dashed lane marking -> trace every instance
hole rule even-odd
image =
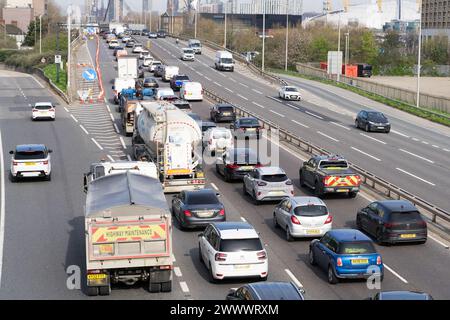
[[[437,239],[432,236],[433,235],[428,234],[429,239],[430,238],[445,248],[445,249],[449,249],[449,245],[448,245]]]
[[[79,121],[72,115],[70,115],[75,122],[78,123]]]
[[[383,141],[372,137],[363,133],[360,133],[360,135],[361,135],[375,141],[383,144],[386,145],[387,143]]]
[[[97,147],[101,150],[103,150],[103,147],[93,138],[90,139],[97,145]]]
[[[303,285],[302,284],[294,275],[289,269],[285,269],[285,271],[292,280],[297,286],[299,288],[303,288]]]
[[[400,168],[396,168],[397,170],[402,172],[408,175],[424,182],[430,185],[435,186],[435,184],[431,182],[417,176],[407,171]]]
[[[332,140],[336,142],[339,142],[339,140],[332,137],[320,131],[317,131],[317,133]]]
[[[340,124],[335,122],[330,122],[333,124],[346,130],[350,131],[351,129]]]
[[[222,85],[217,82],[214,81],[214,85],[215,84],[220,87],[224,87]]]
[[[247,222],[247,220],[243,217],[240,218],[243,222]]]
[[[117,134],[121,133],[120,132],[118,127],[116,123],[113,123],[115,129]]]
[[[89,135],[89,132],[83,127],[85,126],[82,126],[81,124],[79,125],[82,130],[88,135]]]
[[[180,282],[180,284],[181,288],[184,293],[188,293],[189,291],[189,289],[187,283],[183,281],[184,282]]]
[[[253,89],[251,90],[257,93],[262,95],[263,93],[255,89]]]
[[[247,101],[249,100],[249,99],[239,94],[236,96],[238,96],[243,99]]]
[[[228,88],[226,88],[224,89],[230,92],[230,93],[234,93],[234,91]]]
[[[211,183],[211,186],[217,191],[219,191],[218,187],[213,183]]]
[[[127,157],[128,161],[132,161],[131,156],[127,154]]]
[[[393,132],[395,134],[408,138],[409,138],[411,137],[407,135],[402,133],[395,130],[392,130],[391,128],[391,132]]]
[[[295,120],[290,120],[293,122],[297,124],[306,128],[308,128],[310,127],[306,125]]]
[[[418,155],[409,151],[402,149],[398,149],[401,151],[408,154],[420,159],[421,159],[430,163],[434,163],[435,162],[431,160],[424,157]]]
[[[119,137],[121,143],[124,149],[126,149],[126,145],[124,141],[123,137]]]
[[[182,277],[182,273],[180,268],[178,267],[174,267],[174,272],[177,277]]]
[[[371,158],[377,161],[382,161],[382,160],[376,157],[361,150],[354,147],[351,147],[351,149],[352,149]]]
[[[107,156],[112,162],[116,162],[115,161],[112,157],[113,156],[107,155]]]
[[[406,279],[401,276],[391,268],[388,265],[384,264],[383,264],[385,268],[393,274],[403,282],[406,284],[409,282]]]
[[[268,110],[271,112],[279,116],[284,118],[285,116],[279,113],[272,110]]]
[[[320,116],[315,114],[308,111],[306,111],[304,112],[319,119],[322,119],[323,121],[323,117]]]
[[[257,102],[252,102],[253,104],[259,107],[264,109],[265,107],[260,104],[256,103]]]

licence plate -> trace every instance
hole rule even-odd
[[[312,235],[320,234],[320,230],[318,229],[310,229],[312,230],[307,230],[306,233],[309,234],[314,234]]]
[[[36,163],[32,162],[26,162],[25,165],[28,166],[32,166],[36,165]]]
[[[253,166],[243,166],[238,169],[244,171],[248,170],[252,170],[253,168]]]
[[[384,129],[384,127],[378,127],[378,129]]]
[[[248,128],[247,131],[251,131],[252,132],[257,130],[254,128]]]
[[[200,211],[196,212],[197,215],[202,218],[210,217],[214,215],[214,212],[212,211]]]
[[[88,274],[87,276],[88,280],[95,280],[106,279],[107,277],[107,275],[105,274]]]
[[[235,269],[249,269],[250,267],[250,265],[235,265],[235,267],[234,265]]]
[[[416,236],[416,234],[402,234],[401,233],[400,238],[408,239],[417,237]]]
[[[368,264],[368,259],[352,259],[351,261],[352,265]]]
[[[224,112],[223,114],[224,116],[228,116],[232,114],[229,112]]]
[[[337,189],[336,192],[346,192],[349,190],[345,189]]]

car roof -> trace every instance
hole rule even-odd
[[[24,144],[22,145],[17,145],[16,147],[16,151],[19,152],[28,152],[41,151],[45,151],[46,148],[45,145],[41,144]]]
[[[303,300],[303,297],[297,287],[291,282],[258,282],[254,283],[251,283],[247,285],[250,290],[254,293],[259,300]]]
[[[186,195],[190,195],[195,194],[195,195],[210,194],[216,194],[216,191],[212,189],[210,189],[206,188],[208,189],[191,190],[186,190],[185,193]]]
[[[315,205],[318,206],[326,206],[326,205],[323,200],[320,199],[320,198],[308,196],[296,196],[298,197],[293,197],[291,198],[293,202],[294,202],[299,206]]]
[[[384,292],[380,292],[379,294],[379,298],[382,299],[403,300],[427,300],[431,298],[431,296],[427,293],[422,292],[406,291],[388,291]]]
[[[53,106],[53,103],[51,102],[39,102],[35,103],[35,106],[46,106],[50,105]]]
[[[356,229],[334,229],[330,231],[327,233],[340,242],[347,242],[362,241],[366,241],[373,242],[370,238],[360,231]]]
[[[418,211],[418,210],[410,201],[404,200],[384,200],[376,202],[379,204],[386,209],[390,210],[388,211],[403,212]]]
[[[223,104],[225,103],[219,103],[221,104],[217,104],[215,105],[219,108],[224,107],[229,107],[227,108],[232,107],[234,107],[230,104],[225,104],[227,103]]]
[[[218,223],[212,223],[219,232],[222,239],[242,239],[255,238],[259,238],[259,237],[255,229],[249,224],[245,222],[222,222]]]
[[[297,89],[298,91],[297,87],[289,85],[282,87],[285,88],[290,88]]]
[[[262,175],[266,175],[281,174],[285,174],[285,172],[282,168],[273,166],[269,167],[261,167],[257,169]]]
[[[223,127],[219,127],[215,126],[217,127],[212,127],[211,130],[211,132],[218,131],[226,132],[230,132],[230,129]]]

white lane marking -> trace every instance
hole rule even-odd
[[[449,245],[448,245],[433,237],[432,235],[428,234],[429,239],[430,238],[436,242],[441,245],[446,249],[449,249]]]
[[[283,101],[277,98],[276,98],[269,96],[265,96],[268,98],[278,102],[283,103]]]
[[[128,161],[132,161],[131,157],[132,156],[128,155],[127,156]]]
[[[293,122],[297,124],[306,128],[308,128],[310,127],[306,125],[295,120],[290,120]]]
[[[172,258],[173,262],[176,262],[176,259],[174,254],[172,254]]]
[[[303,285],[301,283],[294,275],[289,269],[285,269],[285,271],[292,280],[297,286],[299,288],[303,288]]]
[[[255,102],[252,102],[253,104],[259,107],[264,109],[265,107]]]
[[[250,87],[241,82],[239,82],[240,85],[246,88],[248,88]]]
[[[40,88],[44,89],[45,87],[33,76],[31,77],[37,82],[40,87]]]
[[[222,85],[217,82],[214,81],[214,85],[215,84],[220,87],[222,87]]]
[[[205,79],[209,81],[213,81],[211,79],[205,76]]]
[[[196,73],[201,76],[203,77],[204,75],[201,73],[197,71]]]
[[[401,276],[391,268],[385,264],[383,264],[385,268],[397,277],[403,282],[406,284],[409,282],[404,278]]]
[[[433,186],[435,186],[435,184],[426,180],[404,170],[400,168],[396,168],[397,170],[402,172],[415,178],[424,182]]]
[[[445,148],[443,148],[444,151],[449,152],[450,152],[450,150]]]
[[[109,105],[106,105],[106,107],[109,113],[111,113],[111,110]]]
[[[238,96],[243,99],[247,101],[249,100],[249,99],[239,94],[236,96]]]
[[[245,218],[243,217],[239,218],[244,222],[247,222]]]
[[[119,129],[116,123],[113,123],[115,129],[118,134],[120,133]]]
[[[317,131],[317,133],[332,140],[336,142],[338,142],[340,141],[336,139],[328,135],[327,135],[324,133],[320,131]]]
[[[360,135],[361,135],[368,138],[383,144],[386,145],[387,143],[378,139],[372,137],[363,133],[360,133]]]
[[[262,95],[263,93],[255,89],[253,89],[251,90],[257,93]]]
[[[412,140],[418,142],[420,140],[417,138],[412,138]]]
[[[126,149],[126,145],[124,141],[123,137],[119,137],[121,143],[124,149]]]
[[[234,91],[228,88],[225,88],[225,90],[230,91],[228,92],[234,93]]]
[[[365,152],[362,151],[354,147],[352,147],[350,148],[365,155],[371,158],[376,160],[377,161],[382,161],[382,160]]]
[[[178,267],[174,267],[174,272],[177,277],[182,277],[182,273],[180,268]]]
[[[288,103],[287,104],[288,106],[295,109],[299,110],[301,109],[296,106]]]
[[[432,147],[437,148],[441,148],[437,145],[432,145]]]
[[[271,112],[279,116],[284,118],[285,116],[279,113],[272,110],[268,110]]]
[[[112,114],[110,112],[109,114],[112,122],[116,121],[115,120]]]
[[[238,82],[234,79],[235,78],[230,77],[229,78],[230,80],[236,83]]]
[[[111,157],[113,156],[108,155],[106,156],[112,161],[110,162],[115,162],[115,160]]]
[[[89,135],[89,132],[83,127],[85,126],[79,125],[82,130],[88,135]]]
[[[331,123],[344,129],[350,131],[351,129],[340,124],[335,122],[331,122]]]
[[[425,141],[422,141],[422,143],[428,145],[429,143]]]
[[[409,138],[411,137],[407,135],[402,133],[395,130],[390,129],[392,130],[390,131],[401,136],[408,138]]]
[[[423,160],[429,162],[429,163],[433,163],[435,162],[431,160],[424,157],[418,155],[409,151],[402,149],[398,149],[401,151],[408,154]]]
[[[218,187],[213,183],[211,183],[211,186],[217,191],[219,191]]]
[[[319,119],[323,119],[322,120],[324,119],[320,116],[315,114],[308,111],[306,111],[304,112]]]
[[[65,111],[69,113],[70,111],[65,107],[64,106]]]
[[[189,289],[186,282],[182,281],[184,282],[180,282],[180,285],[183,292],[185,293],[189,292]]]
[[[103,147],[93,138],[90,139],[97,145],[97,147],[101,150],[103,150]]]
[[[0,288],[1,286],[2,274],[3,252],[4,241],[5,219],[5,184],[4,173],[5,169],[4,162],[3,148],[1,130],[0,133],[0,168],[1,172],[0,177],[0,188],[1,192],[0,199]]]
[[[72,115],[70,115],[75,122],[78,123],[79,121]]]

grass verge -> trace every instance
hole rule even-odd
[[[60,68],[59,80],[57,83],[57,73],[56,64],[49,64],[43,68],[44,74],[47,77],[60,89],[65,93],[67,92],[67,74],[66,70],[61,70]]]
[[[450,113],[447,113],[440,110],[432,109],[428,110],[421,108],[417,108],[406,103],[400,101],[389,99],[385,97],[365,91],[356,87],[343,83],[339,83],[333,80],[325,79],[319,77],[304,75],[292,70],[287,71],[278,69],[271,69],[270,72],[274,73],[283,74],[320,82],[326,84],[332,85],[343,89],[348,90],[377,102],[384,104],[409,113],[429,120],[438,123],[448,126],[450,126]]]

